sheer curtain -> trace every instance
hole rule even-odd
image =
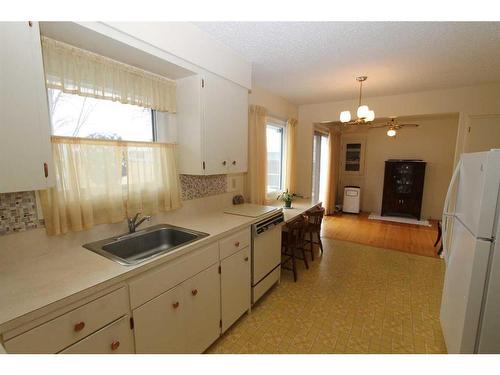
[[[147,146],[130,144],[124,149],[127,168],[127,208],[128,212],[132,213],[140,211],[146,214],[154,214],[160,211],[166,211],[180,207],[180,194],[179,181],[175,164],[174,145],[160,144],[156,143]]]
[[[291,118],[287,120],[286,129],[286,156],[285,179],[285,188],[290,192],[295,192],[296,186],[296,169],[295,171],[296,163],[296,142],[295,140],[296,136],[296,132],[297,120]]]
[[[176,82],[166,78],[79,48],[42,36],[42,46],[45,76],[47,88],[59,89],[66,93],[76,94],[101,99],[116,101],[126,104],[132,104],[165,112],[176,112]]]
[[[141,210],[145,215],[180,207],[180,191],[174,153],[174,146],[166,144],[94,140],[90,139],[59,137],[53,137],[52,144],[56,182],[54,187],[40,192],[41,202],[47,233],[52,235],[88,229],[97,224],[121,222],[127,215],[127,210],[131,210],[130,215]]]
[[[246,192],[247,198],[250,203],[260,204],[264,204],[266,200],[267,159],[266,124],[266,118],[267,112],[265,108],[257,105],[250,105],[249,110],[248,139],[248,170],[246,182]]]
[[[326,181],[326,187],[324,207],[328,216],[335,212],[335,207],[340,169],[340,160],[341,138],[340,132],[334,129],[329,130],[328,143],[328,163]]]

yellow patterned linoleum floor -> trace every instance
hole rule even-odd
[[[294,283],[291,271],[282,270],[281,283],[269,291],[252,309],[251,313],[245,315],[208,349],[206,353],[446,353],[439,321],[439,311],[444,272],[443,260],[324,238],[324,255],[315,257],[307,271],[300,260],[298,281]]]

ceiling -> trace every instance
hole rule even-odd
[[[197,26],[253,63],[253,84],[285,98],[295,104],[301,104],[350,99],[358,96],[358,85],[354,77],[367,74],[368,78],[364,85],[364,96],[378,96],[494,82],[500,82],[500,22],[197,22]]]

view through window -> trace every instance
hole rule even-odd
[[[146,108],[112,101],[81,96],[74,94],[68,94],[56,89],[48,89],[48,93],[53,135],[62,136],[87,138],[117,140],[140,141],[151,142],[155,139],[153,110]]]
[[[325,198],[327,180],[326,182],[326,177],[328,165],[328,135],[319,132],[315,132],[313,140],[313,167],[312,196],[313,200],[324,202]]]
[[[284,180],[283,172],[284,150],[284,131],[285,127],[284,124],[279,124],[269,123],[266,130],[267,148],[267,194],[280,191],[283,189],[283,178]]]

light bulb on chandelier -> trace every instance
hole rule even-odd
[[[355,79],[360,83],[359,98],[358,108],[356,114],[358,119],[351,121],[351,115],[350,111],[346,110],[347,111],[341,111],[340,116],[340,123],[346,123],[361,124],[370,122],[375,119],[375,115],[374,111],[370,109],[367,105],[361,105],[362,95],[362,83],[368,78],[365,76],[360,76]]]

